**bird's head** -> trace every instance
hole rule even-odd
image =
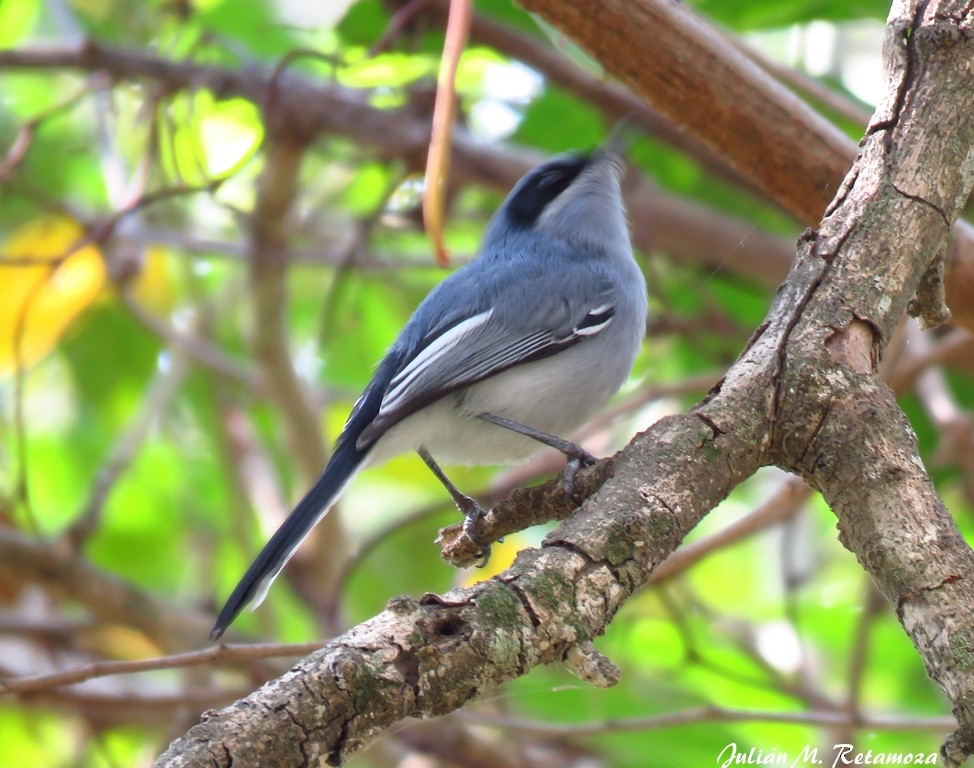
[[[628,230],[620,185],[623,169],[622,159],[612,149],[601,148],[590,154],[573,153],[557,156],[537,166],[523,176],[511,191],[492,222],[490,235],[503,236],[510,230],[531,231],[580,244],[610,247],[616,244],[628,244]]]

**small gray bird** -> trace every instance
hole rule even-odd
[[[288,559],[360,470],[406,452],[418,451],[472,523],[483,511],[453,486],[434,460],[462,464],[504,463],[526,458],[546,443],[565,451],[576,464],[585,451],[558,437],[578,428],[617,391],[629,373],[643,337],[647,304],[645,280],[633,257],[620,185],[624,165],[612,149],[602,148],[591,154],[564,154],[535,167],[518,182],[487,227],[478,258],[454,273],[431,291],[406,324],[355,405],[323,473],[254,561],[222,609],[210,637],[217,640],[248,603],[258,604]]]

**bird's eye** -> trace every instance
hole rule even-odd
[[[566,177],[564,172],[560,170],[549,170],[542,175],[538,180],[537,184],[538,188],[543,189],[563,183]]]

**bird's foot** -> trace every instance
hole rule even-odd
[[[568,443],[575,449],[574,453],[570,454],[566,452],[567,462],[562,477],[562,486],[566,494],[570,497],[574,497],[576,475],[582,468],[592,466],[597,463],[598,458],[580,446],[574,443]]]
[[[486,511],[472,498],[464,496],[462,504],[459,500],[457,504],[465,518],[461,528],[469,540],[480,549],[479,560],[475,567],[481,568],[485,567],[490,558],[491,550],[491,545],[481,539],[477,531],[479,523],[486,515]]]

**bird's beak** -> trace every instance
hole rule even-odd
[[[635,142],[644,136],[645,132],[637,123],[636,116],[631,113],[618,120],[609,131],[602,145],[595,153],[596,159],[603,156],[614,158],[616,162],[621,164]]]

